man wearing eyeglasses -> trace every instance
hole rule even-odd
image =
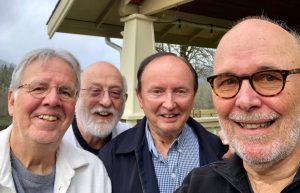
[[[115,66],[107,62],[99,62],[90,65],[81,73],[81,89],[79,93],[79,98],[76,104],[76,116],[73,121],[71,126],[67,131],[64,137],[67,141],[80,148],[82,148],[96,155],[98,155],[100,149],[109,141],[125,130],[129,129],[132,126],[126,123],[120,122],[121,117],[123,113],[127,96],[127,89],[126,80]]]
[[[213,92],[213,99],[224,133],[232,148],[236,151],[236,155],[227,161],[214,163],[207,167],[196,169],[190,173],[177,193],[198,193],[202,192],[219,193],[253,193],[268,192],[277,193],[282,192],[289,193],[300,192],[300,173],[299,169],[300,163],[300,80],[300,37],[296,32],[286,30],[280,24],[263,17],[251,17],[243,20],[226,33],[218,45],[214,63],[214,75],[207,79],[211,85]]]
[[[189,171],[195,167],[200,166],[222,159],[223,154],[227,151],[227,147],[223,146],[219,138],[207,131],[196,121],[190,117],[191,110],[193,106],[198,85],[198,80],[197,75],[191,64],[186,60],[171,53],[156,53],[143,60],[138,70],[137,75],[138,85],[137,83],[136,93],[139,103],[146,116],[134,127],[126,131],[104,146],[100,151],[100,157],[104,163],[111,179],[114,193],[172,193],[180,184]]]
[[[93,193],[107,193],[111,192],[111,183],[103,164],[97,157],[87,152],[77,148],[62,140],[63,135],[69,126],[73,118],[75,105],[80,87],[80,66],[74,56],[65,51],[60,51],[49,49],[39,49],[28,53],[18,65],[14,69],[8,94],[8,107],[9,113],[12,117],[12,125],[0,132],[0,193],[23,193],[27,192],[44,193],[51,193],[55,192],[66,193],[86,192]]]

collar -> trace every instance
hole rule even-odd
[[[114,138],[116,144],[116,153],[119,154],[132,152],[141,148],[146,145],[147,146],[148,146],[147,141],[145,129],[147,121],[147,117],[143,117],[143,119],[139,121],[138,122],[134,127],[121,134],[120,137]],[[187,125],[195,132],[197,136],[199,141],[203,140],[202,139],[202,135],[204,134],[200,134],[205,130],[198,122],[191,118],[189,118],[187,122]]]
[[[243,166],[243,162],[241,158],[235,154],[230,159],[210,164],[210,167],[220,175],[225,178],[228,182],[234,186],[234,187],[242,192],[251,192],[251,186],[250,188],[248,177],[246,172]]]
[[[241,158],[235,154],[235,155],[228,160],[217,162],[210,164],[210,167],[216,172],[223,177],[230,183],[235,187],[242,192],[250,192],[251,188],[249,182],[247,174],[243,166],[243,162]],[[299,183],[300,179],[300,170],[299,168],[294,178],[292,183],[287,186],[291,188],[295,185]]]
[[[183,149],[184,144],[184,140],[186,139],[189,132],[192,132],[191,128],[186,124],[185,124],[181,130],[182,131],[178,137],[173,141],[170,147],[170,149],[172,148],[176,148]],[[145,127],[145,131],[148,147],[150,152],[152,153],[154,157],[162,159],[164,158],[160,155],[155,146],[154,143],[153,139],[148,126],[148,122],[147,120]]]
[[[85,140],[81,134],[78,127],[76,118],[75,115],[72,123],[72,128],[77,141],[78,141],[78,142],[83,149],[88,151],[96,155],[98,155],[98,154],[100,150],[101,149],[96,149],[90,146]],[[112,135],[111,133],[108,137],[108,139],[106,143],[111,140],[112,136]]]

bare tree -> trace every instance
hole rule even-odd
[[[156,46],[156,50],[159,52],[170,52],[175,53],[186,59],[192,64],[198,75],[199,88],[197,93],[196,96],[196,101],[194,107],[194,108],[198,108],[207,109],[213,108],[211,97],[211,90],[209,85],[206,81],[206,77],[212,74],[213,68],[213,58],[215,53],[215,49],[210,48],[206,48],[191,46],[182,45],[178,45],[163,43],[157,43]]]

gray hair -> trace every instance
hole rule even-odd
[[[21,61],[15,68],[12,74],[11,82],[10,85],[10,89],[14,91],[18,88],[24,72],[27,67],[33,62],[37,60],[41,60],[45,62],[52,58],[57,58],[62,60],[68,64],[72,69],[76,78],[76,82],[75,85],[77,90],[79,91],[80,89],[80,77],[81,69],[80,65],[78,61],[70,52],[63,50],[55,50],[47,48],[44,48],[40,49],[34,50],[26,54]]]

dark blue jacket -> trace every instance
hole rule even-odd
[[[243,166],[242,160],[236,155],[229,159],[229,160],[217,162],[207,165],[207,166],[194,169],[190,172],[183,182],[181,187],[174,193],[253,193],[247,174]],[[298,169],[297,173],[294,178],[293,182],[291,183],[280,192],[284,193],[300,193],[300,169]]]
[[[156,178],[155,171],[150,151],[149,152],[145,131],[146,118],[141,119],[134,127],[124,132],[104,146],[100,151],[99,155],[105,166],[112,183],[112,193],[159,193],[158,183]],[[198,122],[191,118],[188,118],[187,124],[191,127],[198,137],[199,145],[200,164],[201,166],[221,159],[222,155],[227,151],[228,147],[223,145],[217,136],[213,135],[201,126]]]

